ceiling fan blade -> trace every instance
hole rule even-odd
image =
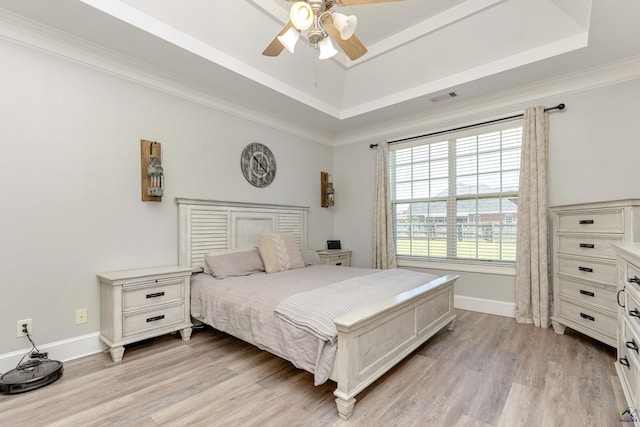
[[[284,47],[277,37],[283,35],[293,26],[290,20],[282,29],[278,34],[262,53],[262,55],[275,57],[279,55],[284,49]]]
[[[328,14],[323,17],[323,24],[326,30],[334,41],[338,43],[347,56],[352,60],[355,60],[367,53],[367,49],[355,35],[352,35],[349,39],[345,40],[341,39],[340,33],[334,25],[332,20]]]
[[[349,6],[360,5],[371,4],[382,3],[396,1],[404,1],[402,0],[334,0],[336,5]]]

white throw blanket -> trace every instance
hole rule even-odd
[[[323,287],[308,291],[295,294],[283,300],[275,309],[275,314],[286,322],[309,332],[321,339],[330,343],[334,342],[337,336],[337,330],[333,320],[343,315],[349,313],[378,301],[389,298],[433,280],[438,276],[399,269],[390,269],[363,276],[348,279]]]

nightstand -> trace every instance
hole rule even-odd
[[[190,284],[191,268],[178,266],[161,267],[104,273],[98,274],[100,285],[101,315],[101,330],[100,339],[108,346],[114,362],[121,362],[124,352],[124,345],[180,330],[182,340],[189,340],[191,335],[190,304]]]
[[[351,251],[338,249],[336,250],[326,250],[318,251],[318,254],[322,262],[326,264],[340,265],[343,266],[350,266]]]

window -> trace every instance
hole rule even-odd
[[[390,145],[390,161],[391,199],[394,217],[394,235],[397,255],[441,259],[515,262],[520,155],[522,135],[521,120],[518,120],[409,142]]]

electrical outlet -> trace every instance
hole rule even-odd
[[[27,329],[29,333],[29,334],[33,334],[32,325],[32,319],[28,319],[18,320],[17,323],[17,337],[23,337],[28,335],[24,332],[23,325],[27,324]]]
[[[76,325],[87,323],[87,311],[86,307],[81,309],[77,309],[75,313],[75,321]]]

